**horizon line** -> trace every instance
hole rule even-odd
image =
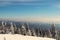
[[[6,20],[17,21],[23,21],[34,22],[60,22],[60,18],[31,18],[27,17],[29,18],[0,18],[0,20]]]

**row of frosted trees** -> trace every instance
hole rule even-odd
[[[31,36],[44,37],[54,38],[58,40],[60,40],[59,36],[60,38],[60,32],[56,30],[55,25],[56,24],[52,24],[50,29],[44,30],[43,30],[40,28],[36,29],[32,28],[30,29],[28,24],[23,24],[19,27],[15,27],[17,26],[11,22],[10,25],[10,27],[6,27],[6,23],[2,22],[2,26],[0,28],[0,34],[19,34]]]

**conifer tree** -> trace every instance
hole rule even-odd
[[[14,25],[14,31],[15,35],[17,32],[17,28],[15,24]]]
[[[55,33],[56,35],[55,30],[56,32],[55,25],[56,24],[52,24],[51,29],[52,38],[55,38]]]
[[[14,30],[13,23],[11,21],[11,25],[10,29],[12,34],[14,34]]]
[[[26,35],[26,29],[24,25],[24,23],[21,27],[21,33],[22,35]]]
[[[31,31],[29,27],[28,22],[27,24],[26,28],[27,26],[26,31],[26,35],[32,36],[31,35]]]
[[[32,34],[32,36],[36,36],[35,30],[33,28],[31,32]]]

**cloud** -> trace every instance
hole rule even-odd
[[[0,0],[0,6],[4,6],[13,5],[37,5],[42,6],[43,5],[44,6],[49,5],[47,6],[51,5],[51,4],[53,0]]]
[[[7,5],[43,5],[43,3],[42,3],[43,1],[41,2],[41,0],[39,1],[39,0],[0,0],[0,6],[7,6]],[[44,3],[45,4],[45,3]]]
[[[29,1],[42,1],[40,0],[0,0],[1,1],[24,1],[22,2]]]
[[[7,1],[2,1],[1,3],[0,1],[0,6],[4,6],[13,5],[42,5],[40,3],[36,3],[30,2],[19,2]]]
[[[11,2],[2,2],[1,0],[0,5],[1,6],[6,6],[12,4]]]
[[[11,5],[23,5],[21,4],[25,5],[29,5],[27,4],[31,5],[32,4],[27,2],[31,2],[42,1],[40,0],[0,0],[0,6],[4,6]]]

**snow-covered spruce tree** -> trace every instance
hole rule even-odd
[[[55,38],[56,40],[60,40],[59,34],[60,34],[56,29],[55,33],[56,32]]]
[[[38,29],[37,33],[38,31],[37,36],[40,36],[40,28],[38,28]]]
[[[56,31],[55,39],[58,40],[60,40],[60,31]]]
[[[22,35],[26,35],[26,29],[24,25],[24,23],[21,27],[21,33]]]
[[[6,22],[2,21],[2,33],[5,34],[6,28]]]
[[[19,26],[17,29],[17,34],[21,34],[21,31]]]
[[[14,33],[14,27],[12,21],[11,23],[10,26],[11,24],[10,30],[13,35]]]
[[[6,29],[6,34],[9,34],[10,32],[10,31],[7,27]]]
[[[30,28],[26,34],[27,35],[31,36],[31,31]]]
[[[31,31],[32,36],[36,36],[35,29],[33,27]]]
[[[26,23],[26,35],[32,36],[31,35],[31,31],[29,27],[28,23]]]
[[[56,35],[55,30],[56,32],[55,25],[56,24],[52,24],[51,29],[52,38],[55,38],[55,33]]]
[[[44,37],[47,37],[47,32],[46,30]]]
[[[6,26],[6,22],[2,21],[2,27],[4,28]]]
[[[50,29],[48,29],[47,32],[47,37],[52,38],[52,35]]]
[[[38,29],[38,35],[37,36],[41,37],[42,35],[42,30],[40,26]]]
[[[14,25],[14,33],[17,34],[17,28],[15,24]]]

